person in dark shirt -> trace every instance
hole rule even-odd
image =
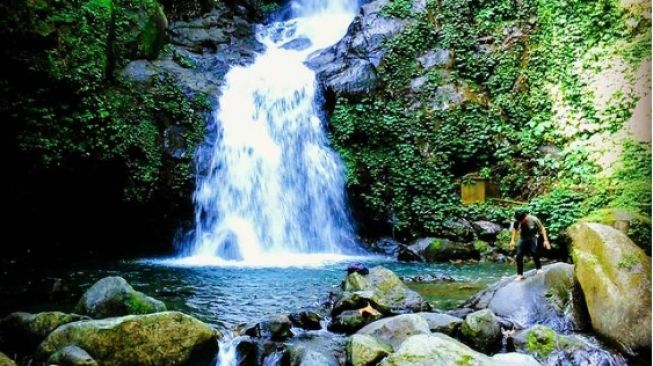
[[[542,235],[544,239],[544,247],[549,251],[551,248],[547,233],[545,228],[541,221],[534,215],[529,215],[527,211],[519,210],[514,213],[515,221],[512,228],[512,236],[510,244],[510,250],[514,249],[515,245],[515,238],[519,232],[520,237],[518,245],[516,258],[517,266],[517,276],[515,280],[523,280],[523,263],[524,255],[530,253],[533,257],[535,264],[537,274],[542,274],[540,259],[537,250],[537,244],[538,234]]]

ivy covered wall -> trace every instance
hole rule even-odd
[[[468,172],[484,175],[499,183],[503,197],[519,201],[547,221],[554,238],[575,220],[603,207],[618,207],[637,213],[650,227],[650,57],[650,5],[644,1],[468,0],[426,1],[426,11],[416,12],[410,0],[393,0],[383,7],[384,15],[412,20],[402,33],[385,41],[386,53],[377,69],[380,85],[368,96],[338,98],[331,119],[331,138],[347,166],[347,182],[354,210],[363,231],[371,236],[389,234],[391,219],[402,240],[439,233],[448,221],[460,218],[509,220],[512,208],[490,204],[462,206],[459,197],[459,183]]]

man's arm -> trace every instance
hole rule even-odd
[[[517,234],[517,229],[516,229],[514,224],[510,226],[513,228],[511,230],[512,234],[510,244],[510,248],[511,250],[514,249],[515,245],[515,241]]]
[[[550,250],[552,248],[551,247],[547,233],[546,229],[542,223],[539,219],[540,218],[536,218],[535,220],[540,232],[542,235],[544,239],[544,246],[545,248]]]

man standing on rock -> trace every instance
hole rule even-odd
[[[512,236],[510,244],[510,250],[514,249],[515,245],[515,239],[518,232],[520,236],[516,258],[518,275],[515,280],[519,281],[524,279],[523,272],[523,266],[524,254],[531,253],[536,267],[536,273],[541,274],[543,273],[537,248],[538,233],[542,235],[544,239],[544,247],[549,251],[551,248],[545,227],[537,217],[533,215],[529,215],[527,211],[517,210],[514,215],[515,221],[512,228]]]

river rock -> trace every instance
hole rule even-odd
[[[322,328],[321,323],[322,317],[318,313],[310,311],[304,311],[289,315],[289,319],[295,327],[301,328],[307,330],[318,330]]]
[[[651,259],[623,233],[607,225],[581,222],[573,226],[569,231],[573,241],[573,256],[575,264],[575,273],[584,294],[593,329],[599,334],[622,346],[622,351],[631,352],[640,349],[651,349]]]
[[[353,299],[358,298],[355,308],[361,308],[370,305],[385,315],[430,310],[430,305],[417,293],[406,286],[396,274],[380,265],[371,269],[369,275],[365,276],[355,273],[350,273],[341,285],[342,292],[338,296],[333,311],[336,313],[345,309],[344,304],[353,303]]]
[[[349,339],[347,343],[347,363],[353,366],[374,366],[385,357],[393,351],[391,346],[382,342],[376,338],[368,335],[358,334],[354,334]]]
[[[69,323],[59,327],[42,342],[36,353],[36,360],[45,361],[56,352],[68,346],[77,346],[87,351],[91,357],[104,366],[132,365],[137,366],[185,364],[194,360],[213,357],[217,349],[218,332],[195,318],[178,312],[164,312],[144,315],[134,315],[98,320],[84,321]]]
[[[491,356],[497,366],[540,366],[541,364],[535,359],[532,356],[520,353],[514,352],[508,353],[501,353]]]
[[[476,250],[473,243],[469,243],[455,242],[448,239],[434,238],[423,238],[415,241],[409,248],[416,253],[428,263],[445,262],[451,260],[462,260],[477,259],[479,258],[479,254]]]
[[[379,320],[367,325],[358,331],[357,334],[364,335],[368,335],[374,337],[383,342],[387,343],[395,349],[407,338],[413,335],[420,334],[429,334],[430,330],[428,322],[421,316],[417,314],[405,314]]]
[[[84,350],[76,346],[68,346],[61,349],[50,356],[47,363],[50,365],[67,366],[98,366],[98,363]]]
[[[0,352],[0,366],[16,366],[16,363],[2,352]]]
[[[502,226],[496,223],[488,221],[476,221],[472,222],[473,228],[474,228],[479,239],[490,242],[494,242],[497,238],[502,229]]]
[[[364,326],[381,318],[382,314],[371,307],[353,310],[346,310],[335,316],[329,326],[329,330],[337,332],[352,333],[358,330]]]
[[[292,326],[292,323],[289,317],[285,315],[272,315],[257,323],[249,326],[245,329],[245,334],[254,337],[264,337],[281,341],[294,336],[291,330]]]
[[[500,347],[502,338],[501,327],[498,320],[493,312],[489,309],[485,309],[469,314],[464,320],[461,326],[461,332],[467,344],[469,344],[474,348],[487,353],[493,352]]]
[[[554,351],[567,351],[576,348],[582,348],[585,344],[581,339],[573,336],[567,336],[559,334],[549,327],[542,325],[536,325],[528,329],[517,332],[514,337],[514,344],[517,349],[524,352],[528,352],[539,359],[545,359]]]
[[[456,334],[459,328],[463,321],[463,319],[448,314],[440,313],[422,312],[417,314],[426,320],[428,324],[429,328],[432,332],[437,332],[446,334],[452,336]]]
[[[467,220],[463,219],[458,219],[456,220],[450,220],[444,223],[444,227],[442,231],[444,237],[453,241],[471,242],[475,237],[475,229],[471,222]],[[454,86],[452,93],[458,93]]]
[[[530,356],[525,355],[519,356],[512,356],[512,354],[505,354],[505,356],[494,358],[473,350],[455,339],[440,333],[433,333],[431,334],[425,334],[415,335],[408,338],[402,343],[398,350],[381,361],[380,366],[458,366],[463,365],[486,366],[521,366],[540,365],[537,361]]]
[[[514,276],[502,280],[492,285],[479,293],[466,302],[463,306],[476,310],[489,309],[497,315],[510,321],[518,328],[522,329],[538,323],[547,325],[559,331],[574,330],[583,330],[586,326],[585,313],[586,313],[580,288],[574,276],[574,268],[571,264],[559,263],[543,266],[544,275],[537,275],[534,270],[525,273],[526,279],[522,281],[514,281]]]
[[[0,337],[3,349],[8,350],[22,354],[32,353],[43,339],[59,326],[69,323],[90,318],[75,314],[68,314],[60,312],[44,312],[36,314],[32,314],[23,312],[16,312],[9,315],[0,321]]]
[[[83,315],[87,315],[93,318],[103,318],[126,315],[137,314],[145,314],[165,311],[166,307],[164,303],[135,290],[132,287],[126,280],[120,277],[107,277],[98,281],[85,292],[75,308],[75,312]]]
[[[290,366],[339,366],[339,363],[333,355],[303,346],[298,346],[290,348]]]

